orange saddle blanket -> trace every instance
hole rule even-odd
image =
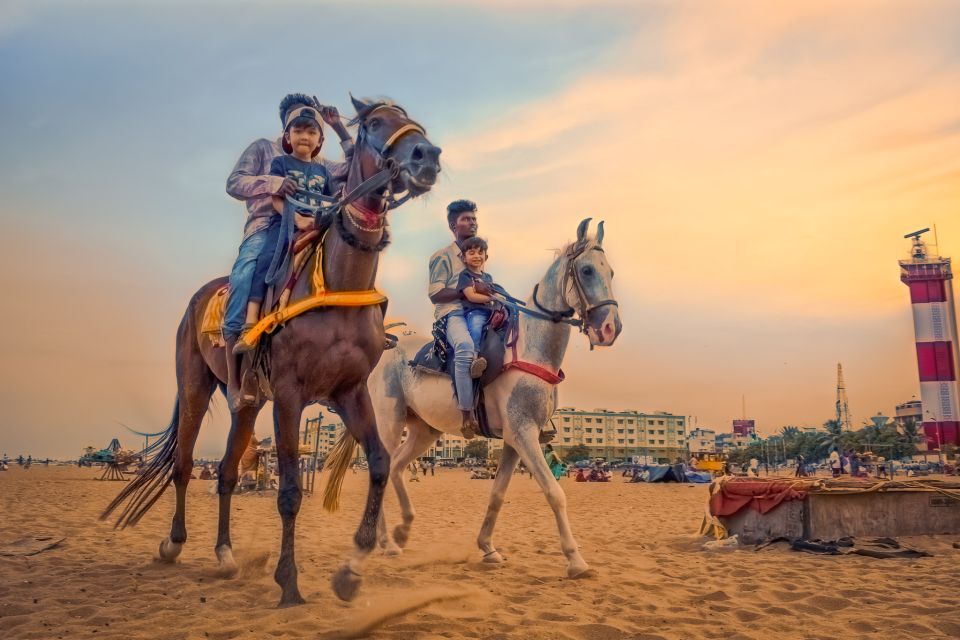
[[[387,301],[386,295],[374,289],[359,291],[330,291],[326,289],[323,268],[322,252],[323,238],[318,231],[310,231],[295,239],[291,272],[279,294],[275,290],[268,295],[274,302],[255,327],[245,333],[240,339],[253,346],[264,333],[271,333],[288,320],[312,309],[327,306],[369,306],[382,304]],[[201,324],[201,332],[216,345],[223,346],[222,327],[229,287],[225,285],[216,291],[206,306]],[[304,296],[291,301],[291,296],[294,286],[306,272],[310,277],[309,292]]]

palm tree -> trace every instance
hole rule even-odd
[[[826,432],[820,437],[819,446],[827,452],[834,448],[838,449],[842,449],[842,441],[844,434],[842,424],[839,420],[832,419],[826,421],[823,426]]]
[[[780,431],[781,436],[788,441],[795,439],[801,432],[800,427],[792,426],[783,426]]]
[[[913,456],[916,452],[916,444],[923,440],[923,435],[920,433],[915,420],[911,418],[904,421],[902,429],[903,429],[903,434],[902,439],[906,446],[907,451],[904,454]]]

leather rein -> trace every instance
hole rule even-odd
[[[386,213],[407,201],[413,194],[409,192],[398,199],[390,186],[404,167],[389,156],[391,149],[405,136],[416,132],[426,137],[426,132],[420,125],[409,119],[401,107],[385,104],[375,106],[350,122],[359,126],[356,146],[348,173],[348,181],[344,189],[345,193],[339,197],[318,196],[322,204],[314,206],[289,196],[285,199],[299,210],[312,212],[317,229],[321,227],[321,217],[334,216],[338,232],[350,245],[367,252],[379,252],[389,244],[389,236],[384,228]],[[389,109],[402,114],[406,122],[391,134],[378,148],[368,137],[366,129],[366,118],[379,109]],[[362,176],[360,161],[360,148],[369,147],[376,155],[377,173],[351,186],[351,176]],[[353,228],[366,232],[375,232],[383,230],[383,237],[376,245],[364,242],[346,228],[345,220]],[[381,204],[379,211],[374,211],[364,206],[361,201],[368,196],[376,194],[385,188],[385,192],[380,196]],[[377,218],[375,225],[367,225],[365,218]]]
[[[577,296],[576,306],[570,306],[565,310],[560,311],[548,309],[538,300],[539,282],[535,285],[532,296],[534,304],[539,311],[535,311],[526,307],[523,302],[514,298],[499,299],[499,301],[529,316],[555,323],[564,323],[578,328],[582,333],[586,333],[584,321],[590,312],[604,306],[618,306],[618,302],[613,299],[607,299],[591,304],[587,297],[585,290],[576,271],[575,260],[587,250],[585,244],[578,249],[566,256],[568,263],[561,286],[561,291],[565,293],[572,280],[574,290]],[[603,252],[602,247],[595,246],[590,249]]]
[[[539,282],[534,288],[533,301],[539,312],[525,307],[521,301],[508,297],[499,301],[522,313],[558,324],[562,323],[577,327],[586,334],[585,321],[590,312],[604,306],[619,306],[615,299],[607,299],[591,304],[576,270],[575,262],[587,249],[585,242],[565,257],[568,262],[560,290],[565,295],[571,279],[577,296],[576,307],[572,306],[562,311],[548,309],[539,302],[538,295]],[[518,351],[519,325],[508,343],[512,352],[512,360],[504,364],[503,370],[516,369],[531,374],[552,385],[558,384],[566,378],[562,368],[555,373],[539,365],[519,360]],[[592,246],[591,250],[604,251],[600,246]]]

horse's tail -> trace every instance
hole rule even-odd
[[[123,528],[136,525],[159,498],[172,481],[174,461],[178,444],[179,396],[173,411],[171,422],[163,436],[148,448],[148,453],[152,452],[150,459],[136,476],[107,507],[99,518],[104,521],[117,509],[126,503],[115,524],[115,528]]]
[[[330,452],[326,459],[324,466],[330,469],[330,474],[324,492],[323,507],[330,512],[336,512],[339,507],[339,498],[345,474],[350,465],[353,458],[357,442],[346,428],[343,433]]]

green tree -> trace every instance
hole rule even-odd
[[[900,451],[900,457],[912,456],[917,453],[917,444],[924,439],[918,428],[916,421],[911,418],[904,421],[901,438],[902,447]]]
[[[837,420],[828,420],[823,424],[826,433],[820,435],[819,443],[822,451],[827,454],[833,449],[843,450],[846,438],[841,422]]]
[[[567,449],[564,459],[565,462],[574,462],[587,459],[590,457],[590,452],[589,448],[582,444],[577,444]]]
[[[780,431],[780,435],[782,436],[784,440],[789,441],[795,440],[801,433],[800,428],[795,426],[783,426]]]
[[[464,449],[464,457],[485,460],[488,454],[488,441],[485,439],[475,439],[467,444]]]

